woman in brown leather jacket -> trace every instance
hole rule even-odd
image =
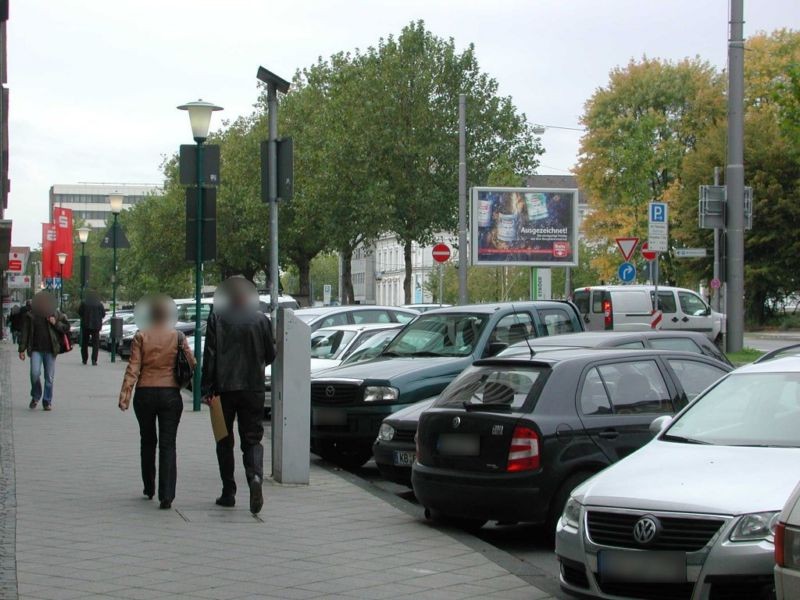
[[[140,426],[141,446],[141,467],[144,486],[143,494],[151,499],[155,495],[156,455],[156,443],[159,449],[159,466],[158,495],[161,509],[169,509],[175,496],[176,482],[176,434],[183,408],[179,384],[175,377],[174,369],[179,343],[193,369],[196,361],[185,337],[173,328],[175,305],[171,298],[159,297],[151,301],[144,312],[149,324],[148,328],[138,331],[132,341],[131,354],[124,378],[118,404],[122,412],[128,409],[135,389],[133,408]]]

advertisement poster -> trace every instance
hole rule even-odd
[[[73,213],[71,209],[56,207],[53,210],[53,223],[57,231],[55,246],[55,253],[63,253],[67,254],[67,260],[63,267],[63,275],[64,279],[71,279],[73,272],[73,261],[74,257],[73,242]],[[55,276],[59,276],[61,267],[56,257],[54,265],[55,272]]]
[[[42,278],[47,279],[55,277],[58,269],[58,262],[56,256],[57,251],[55,247],[57,233],[55,225],[48,223],[42,223]]]
[[[578,189],[512,188],[481,188],[472,188],[472,263],[476,265],[503,266],[578,266]]]

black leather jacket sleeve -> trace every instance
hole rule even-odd
[[[203,358],[201,378],[201,392],[204,397],[215,395],[217,393],[215,380],[216,366],[217,341],[216,330],[217,328],[215,315],[213,314],[208,317]]]

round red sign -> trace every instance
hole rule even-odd
[[[642,245],[641,252],[642,256],[648,261],[652,261],[656,259],[658,253],[654,251],[649,251],[649,247],[647,241]]]
[[[434,260],[439,263],[443,263],[449,260],[451,256],[451,251],[448,245],[443,243],[438,243],[433,247],[432,251],[432,255]]]

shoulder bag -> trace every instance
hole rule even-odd
[[[185,339],[183,332],[178,332],[178,339],[177,350],[174,368],[174,375],[180,387],[183,388],[188,387],[192,380],[193,374],[193,370],[185,353],[183,346]]]

